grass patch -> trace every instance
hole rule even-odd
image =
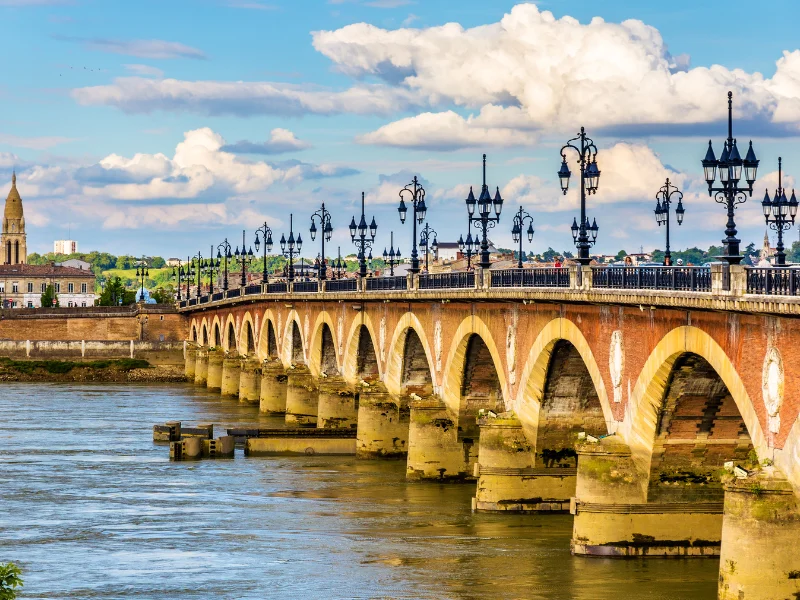
[[[75,368],[85,368],[98,370],[112,368],[122,371],[128,371],[141,368],[147,368],[151,366],[147,360],[137,359],[100,360],[84,362],[48,360],[19,361],[6,357],[0,357],[0,367],[26,374],[31,375],[40,370],[53,374],[67,374]]]

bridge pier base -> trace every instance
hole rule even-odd
[[[702,557],[719,555],[722,521],[722,505],[718,502],[647,503],[645,486],[633,462],[629,447],[610,436],[596,443],[584,443],[577,446],[578,458],[576,497],[571,508],[575,516],[571,546],[574,555],[614,557]]]
[[[239,396],[240,378],[242,367],[242,360],[238,356],[224,359],[222,365],[222,371],[221,394],[227,396]]]
[[[408,409],[392,398],[382,383],[372,382],[367,386],[359,386],[359,397],[357,417],[357,457],[362,458],[406,458],[408,453],[409,415]]]
[[[260,402],[260,412],[268,414],[285,414],[286,410],[287,396],[287,375],[280,361],[276,360],[262,364],[261,371]]]
[[[255,404],[260,403],[261,372],[260,363],[257,359],[244,359],[242,363],[239,381],[239,388],[238,393],[240,402]]]
[[[287,425],[295,427],[316,427],[318,416],[318,392],[314,385],[313,378],[307,367],[303,366],[298,366],[287,371],[287,388],[285,421]]]
[[[342,378],[338,377],[319,378],[318,411],[317,427],[325,429],[352,428],[356,427],[357,421],[357,407],[355,394],[348,386]]]
[[[410,410],[409,444],[407,468],[407,480],[465,480],[473,474],[467,472],[467,458],[469,451],[458,439],[457,426],[450,416],[444,403],[436,397],[410,402]]]
[[[196,354],[195,373],[194,382],[198,385],[205,386],[207,383],[207,379],[209,364],[209,354],[208,350],[201,348],[198,349]]]
[[[736,479],[726,485],[722,534],[718,596],[719,600],[762,600],[800,597],[800,555],[795,551],[800,533],[800,510],[791,485],[777,473],[766,473],[762,471],[745,479]]]
[[[195,379],[197,355],[198,351],[196,347],[187,345],[185,352],[185,369],[184,371],[187,381],[193,382]]]
[[[214,391],[219,391],[222,385],[224,353],[220,351],[209,351],[208,354],[207,379],[207,389]]]
[[[479,454],[475,474],[479,477],[473,508],[480,511],[526,512],[568,512],[571,498],[575,492],[576,468],[534,468],[535,454],[523,431],[521,421],[512,413],[494,418],[486,417],[479,419],[480,433]]]

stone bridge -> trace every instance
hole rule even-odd
[[[404,457],[409,479],[477,480],[475,510],[570,511],[575,515],[572,547],[574,554],[614,556],[721,556],[719,598],[794,598],[800,591],[800,559],[790,551],[800,531],[796,501],[800,485],[800,378],[796,374],[800,340],[800,298],[751,292],[748,273],[740,267],[711,271],[706,290],[596,287],[601,278],[587,267],[567,269],[548,285],[493,286],[504,280],[479,273],[455,287],[426,286],[417,275],[378,290],[359,280],[353,287],[258,286],[214,295],[182,306],[190,325],[185,370],[196,382],[258,404],[264,412],[285,413],[287,423],[300,426],[357,428],[357,453],[363,457]]]

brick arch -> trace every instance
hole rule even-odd
[[[613,433],[618,425],[614,418],[599,367],[595,359],[588,342],[576,324],[569,320],[560,317],[552,320],[543,327],[532,346],[520,378],[520,384],[513,406],[523,426],[526,436],[535,448],[538,440],[541,408],[544,399],[551,359],[559,341],[569,342],[582,359],[598,397],[608,432]]]
[[[211,333],[211,341],[213,341],[212,346],[220,348],[223,346],[223,335],[222,324],[220,319],[218,315],[215,315],[212,322]]]
[[[194,342],[198,342],[198,324],[196,318],[192,318],[189,328],[189,339]]]
[[[433,368],[434,362],[430,346],[422,324],[413,313],[407,311],[399,321],[393,333],[391,341],[388,347],[384,382],[389,392],[398,395],[404,393],[404,370],[406,366],[406,345],[409,330],[413,330],[420,342],[427,363],[434,392],[436,391],[436,380]]]
[[[237,335],[235,321],[233,315],[229,313],[227,317],[223,331],[223,347],[226,352],[237,349],[239,345]]]
[[[347,338],[347,342],[342,360],[343,372],[346,381],[352,384],[357,383],[362,374],[363,358],[362,353],[368,343],[374,355],[377,364],[378,378],[383,378],[383,365],[378,354],[379,349],[377,341],[379,339],[372,321],[368,314],[362,310],[358,317],[351,325]]]
[[[297,331],[300,343],[300,349],[303,363],[307,363],[305,339],[304,341],[302,335],[303,335],[300,317],[296,310],[291,310],[288,314],[282,337],[282,342],[280,355],[282,361],[287,368],[300,357],[295,357],[296,352],[292,350],[296,347],[293,332],[293,326],[297,326]]]
[[[255,328],[252,316],[248,310],[243,317],[238,338],[239,340],[238,350],[240,355],[252,355],[256,352],[258,345],[256,341]],[[252,348],[248,348],[249,342],[252,342]],[[250,337],[248,340],[248,333]]]
[[[653,452],[656,442],[660,411],[671,382],[671,376],[679,359],[687,354],[697,355],[709,363],[727,388],[746,427],[754,448],[760,459],[774,456],[765,439],[758,415],[741,378],[732,362],[720,345],[707,333],[696,327],[683,326],[674,329],[665,335],[651,352],[638,377],[627,408],[626,417],[619,431],[625,442],[630,446],[633,460],[642,476],[642,484],[645,488],[652,465]],[[800,480],[790,480],[796,489],[800,489]]]
[[[314,325],[309,348],[310,357],[309,368],[313,376],[318,377],[322,370],[323,364],[327,366],[326,374],[330,376],[341,372],[340,365],[341,360],[338,351],[338,343],[334,321],[331,315],[326,311],[321,311],[317,316]],[[328,341],[324,333],[326,328],[331,336]],[[333,353],[332,357],[323,350]],[[331,343],[331,347],[327,347],[327,343]],[[329,372],[334,369],[336,373]]]
[[[274,359],[279,357],[278,333],[276,323],[276,317],[271,309],[267,309],[262,317],[261,326],[258,338],[257,354],[260,360]]]

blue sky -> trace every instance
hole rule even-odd
[[[560,196],[556,179],[560,146],[583,124],[600,148],[601,187],[588,208],[601,226],[597,251],[662,247],[663,239],[652,215],[655,193],[667,175],[686,191],[686,222],[675,235],[674,246],[718,244],[724,228],[724,212],[704,192],[699,162],[710,136],[721,151],[726,89],[736,91],[737,131],[753,142],[762,161],[755,199],[741,210],[741,238],[759,243],[765,231],[758,204],[765,186],[774,187],[777,157],[782,154],[790,188],[800,156],[795,149],[800,118],[800,52],[781,57],[798,49],[789,1],[770,2],[766,10],[754,10],[752,3],[640,2],[541,2],[531,6],[513,2],[369,0],[205,0],[131,3],[106,0],[0,0],[7,61],[0,63],[0,178],[8,182],[15,167],[28,218],[29,250],[46,251],[69,231],[84,250],[101,249],[115,253],[185,255],[228,237],[235,241],[267,219],[278,235],[287,228],[290,211],[306,232],[308,215],[323,201],[334,211],[335,244],[352,251],[346,228],[364,190],[379,225],[378,244],[382,250],[392,230],[407,254],[411,228],[400,224],[396,211],[397,190],[418,173],[428,191],[430,221],[443,241],[454,241],[467,227],[463,200],[469,185],[480,185],[480,154],[489,154],[489,185],[501,187],[507,211],[492,237],[510,247],[511,213],[520,203],[535,216],[537,232],[531,250],[571,248],[568,226],[576,213],[574,195]]]

